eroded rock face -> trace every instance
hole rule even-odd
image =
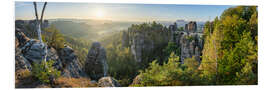
[[[32,66],[35,63],[39,63],[43,60],[44,60],[46,52],[45,49],[46,46],[41,44],[38,40],[34,39],[30,39],[19,29],[14,30],[16,31],[15,36],[16,36],[15,45],[16,54],[15,57],[15,68],[16,70],[23,69],[29,69],[31,72]],[[53,63],[54,68],[55,68],[61,71],[63,76],[70,77],[76,77],[74,78],[81,77],[85,77],[86,75],[82,69],[82,64],[81,66],[72,48],[71,48],[67,46],[66,47],[60,50],[58,56],[58,51],[51,47],[47,47],[47,52],[46,59],[47,61],[54,60],[54,65]]]
[[[63,76],[68,77],[75,77],[73,78],[85,77],[87,76],[83,70],[82,71],[82,66],[79,62],[77,57],[74,52],[74,51],[71,47],[67,46],[64,47],[66,48],[61,49],[59,56],[63,64]]]
[[[188,58],[192,58],[194,56],[196,60],[200,62],[200,57],[202,48],[200,44],[202,44],[202,39],[201,41],[197,33],[192,33],[188,34],[184,34],[179,38],[181,38],[180,40],[181,54],[180,58],[181,56],[181,60],[180,60],[183,65],[185,59]]]
[[[21,47],[25,45],[30,39],[20,30],[22,29],[16,28],[15,31],[15,35],[16,39],[15,42],[16,40],[15,44],[16,42],[16,47]]]
[[[142,60],[142,52],[144,48],[146,45],[145,43],[144,45],[144,36],[142,34],[138,33],[136,33],[134,37],[130,40],[132,40],[131,43],[132,41],[131,47],[131,51],[134,56],[134,57],[137,62],[141,62]]]
[[[23,56],[21,52],[21,51],[20,47],[24,46],[30,39],[24,35],[25,34],[21,32],[20,29],[15,29],[15,37],[16,35],[15,42],[15,71],[17,71],[21,69],[26,69],[31,70],[32,68],[30,62],[25,58]]]
[[[143,59],[145,59],[145,55],[146,56],[154,51],[158,46],[166,44],[166,43],[163,42],[168,42],[168,40],[169,38],[164,37],[165,35],[169,33],[167,32],[162,29],[159,29],[155,30],[142,32],[139,30],[128,30],[129,38],[129,46],[131,50],[132,55],[133,53],[134,59],[138,62],[142,62]]]
[[[45,48],[46,50],[46,48],[44,44],[43,45],[40,41],[33,39],[31,39],[21,48],[23,56],[32,63],[41,63],[43,59],[44,61],[46,53]]]
[[[108,66],[106,56],[106,52],[104,48],[103,48],[99,42],[94,42],[92,45],[92,46],[89,51],[87,56],[84,69],[86,73],[90,76],[91,79],[97,80],[102,77],[107,76],[108,68]]]
[[[182,64],[186,58],[190,58],[194,56],[197,61],[200,61],[200,58],[201,52],[203,48],[203,40],[201,39],[202,33],[198,32],[196,32],[197,30],[197,26],[196,22],[192,21],[185,25],[186,26],[184,31],[179,31],[176,23],[172,25],[169,26],[168,29],[164,28],[165,29],[149,30],[137,30],[136,28],[132,28],[125,32],[122,38],[122,44],[126,46],[128,44],[131,49],[131,51],[134,56],[134,59],[138,62],[142,62],[142,61],[146,56],[149,60],[150,55],[154,55],[152,54],[156,52],[157,48],[159,48],[160,51],[157,52],[162,52],[160,49],[167,46],[168,42],[174,42],[180,48],[181,56],[180,55]],[[128,38],[128,39],[125,38],[129,37]]]
[[[55,69],[62,70],[63,69],[62,62],[59,56],[58,55],[57,51],[53,48],[52,47],[48,47],[47,50],[47,58],[46,56],[47,60],[47,61],[54,60],[54,62],[53,66]]]
[[[21,51],[19,48],[15,48],[16,52],[15,50],[15,71],[17,71],[21,69],[25,69],[32,70],[31,64],[30,63],[27,59],[22,56]]]
[[[21,56],[22,56],[26,59],[31,63],[39,63],[43,60],[45,59],[45,45],[40,42],[37,40],[33,39],[29,39],[21,30],[21,29],[16,28],[15,31],[16,40],[15,44],[16,46],[14,47],[20,50],[15,50],[17,51],[15,52],[20,51]]]
[[[98,86],[101,87],[120,87],[121,85],[116,81],[118,80],[113,79],[115,78],[109,77],[102,77],[102,78],[98,80]]]

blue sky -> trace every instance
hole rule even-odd
[[[44,17],[45,19],[62,18],[69,18],[92,19],[101,19],[112,20],[145,21],[153,20],[168,21],[174,21],[179,19],[188,20],[202,21],[213,20],[216,16],[220,16],[224,10],[228,8],[234,6],[222,5],[184,5],[178,4],[180,5],[168,4],[121,4],[99,3],[66,3],[48,2]],[[34,19],[34,12],[33,3],[31,2],[15,2],[15,18],[18,19]],[[38,7],[39,15],[41,12],[41,8],[42,10],[43,3],[38,3]]]

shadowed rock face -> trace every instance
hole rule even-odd
[[[88,53],[86,60],[84,69],[86,73],[90,76],[91,79],[97,80],[102,77],[107,76],[108,68],[108,66],[106,58],[106,53],[105,49],[101,46],[99,42],[94,42],[92,45],[92,46]]]
[[[98,86],[101,87],[120,87],[120,84],[116,81],[118,80],[113,79],[115,78],[109,77],[102,77],[102,78],[98,80]]]
[[[73,49],[68,46],[65,46],[65,48],[61,49],[59,56],[60,56],[61,60],[63,63],[63,76],[68,77],[75,77],[73,78],[85,77],[87,76],[83,70],[82,71],[82,66],[79,62],[77,56],[75,54]]]

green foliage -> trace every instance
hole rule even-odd
[[[167,46],[167,48],[166,46],[164,50],[163,48],[163,51],[168,58],[169,56],[172,52],[176,54],[178,56],[180,56],[181,52],[180,51],[181,48],[176,45],[177,44],[173,42],[169,42]]]
[[[59,77],[61,72],[53,68],[55,67],[51,66],[55,63],[54,62],[53,60],[50,60],[46,62],[44,61],[42,61],[39,65],[38,63],[34,63],[32,73],[32,75],[43,83],[49,83],[50,81],[50,79],[49,79],[51,76],[55,78],[58,78]]]
[[[184,31],[184,27],[181,27],[177,29],[180,31]]]
[[[107,55],[108,62],[109,68],[109,74],[113,76],[115,78],[119,80],[120,84],[124,86],[128,86],[132,81],[132,80],[138,73],[139,68],[139,64],[135,61],[133,55],[131,53],[129,48],[108,48]]]
[[[134,60],[134,56],[133,56],[129,47],[126,47],[122,46],[121,34],[120,36],[118,32],[117,34],[113,34],[112,36],[109,36],[103,39],[102,44],[103,45],[105,45],[106,52],[109,69],[108,73],[112,76],[118,80],[122,87],[123,86],[127,86],[132,83],[133,78],[138,74],[138,71],[140,67],[139,63],[138,63]]]
[[[224,11],[219,20],[217,17],[213,22],[206,23],[204,35],[205,41],[203,53],[201,66],[203,73],[202,77],[206,77],[207,80],[211,82],[208,83],[221,84],[257,84],[257,50],[257,11],[257,7],[253,6],[237,6],[239,7],[230,8]]]
[[[252,69],[252,65],[248,63],[246,63],[246,64],[242,69],[240,73],[237,72],[236,75],[236,80],[238,80],[237,84],[247,85],[251,85],[255,83],[257,83],[257,79],[253,79],[258,77],[257,76],[253,71]]]
[[[182,73],[183,72],[179,65],[180,65],[179,59],[180,58],[173,53],[172,53],[169,58],[168,63],[164,63],[162,66],[157,63],[157,60],[155,60],[151,63],[150,64],[148,68],[143,71],[140,72],[140,74],[142,77],[141,85],[146,86],[160,86],[173,85],[177,85],[182,84],[181,82],[177,80]]]
[[[47,42],[48,46],[54,47],[55,49],[59,49],[64,48],[64,44],[65,40],[63,35],[58,31],[60,30],[57,30],[53,25],[51,26],[50,27],[45,29],[45,33],[42,35],[46,37],[43,37],[43,40]]]
[[[171,53],[167,63],[163,62],[165,63],[163,65],[159,65],[156,60],[153,61],[148,68],[143,71],[140,71],[141,79],[141,80],[140,84],[133,86],[159,86],[184,85],[196,85],[200,84],[201,77],[200,79],[199,75],[198,66],[199,66],[199,62],[196,61],[194,57],[185,59],[185,64],[181,65],[180,64],[179,60],[179,56],[177,56],[173,53]]]

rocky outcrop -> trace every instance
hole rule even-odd
[[[16,71],[20,69],[27,69],[31,71],[32,69],[32,65],[35,63],[40,63],[43,59],[44,61],[46,50],[45,52],[45,48],[46,46],[41,44],[38,40],[28,38],[21,30],[17,28],[15,31],[15,37],[16,35],[15,44],[16,45],[15,48],[16,52],[15,57],[15,69]],[[79,62],[72,48],[71,48],[67,46],[58,52],[54,49],[55,48],[49,47],[47,49],[47,55],[46,59],[47,61],[54,60],[54,64],[53,65],[54,67],[62,72],[63,76],[70,77],[83,77],[87,75],[83,72],[82,67]],[[59,56],[58,54],[59,52]]]
[[[144,30],[137,30],[139,26],[134,25],[133,24],[134,28],[129,28],[128,31],[124,31],[122,38],[122,44],[131,48],[131,51],[134,56],[134,58],[137,62],[141,62],[146,58],[151,60],[153,55],[158,52],[162,52],[162,48],[166,47],[169,41],[170,42],[174,42],[180,48],[181,56],[180,55],[182,64],[186,58],[190,58],[194,56],[197,61],[200,61],[200,58],[201,52],[203,48],[203,41],[201,38],[203,33],[197,32],[197,26],[196,22],[192,21],[185,25],[186,26],[184,31],[179,31],[178,28],[177,24],[175,22],[173,25],[169,25],[168,30],[166,27],[158,29],[152,30],[155,27],[147,28],[145,31],[144,28],[139,28]],[[157,55],[163,55],[160,53],[155,55]]]
[[[44,61],[45,55],[45,46],[37,40],[33,39],[29,39],[21,30],[21,29],[16,28],[15,31],[16,40],[15,45],[16,45],[15,49],[16,47],[16,53],[19,59],[19,57],[22,57],[24,58],[31,63],[40,63],[43,59]]]
[[[177,37],[178,34],[175,34],[175,33],[177,30],[177,24],[175,22],[174,24],[169,26],[169,30],[170,34],[169,36],[170,38],[170,42],[175,42],[179,41]]]
[[[131,40],[131,44],[132,42],[131,47],[131,51],[134,56],[136,61],[139,62],[143,61],[142,60],[142,55],[143,53],[142,52],[144,48],[144,47],[149,46],[151,48],[153,48],[153,45],[151,42],[152,45],[148,45],[144,44],[144,38],[143,34],[136,33],[132,39]]]
[[[46,46],[39,41],[34,39],[31,39],[21,48],[23,56],[32,63],[41,63],[41,61],[45,59],[46,52],[45,48],[46,50]]]
[[[30,63],[27,59],[22,56],[21,51],[19,48],[15,48],[15,71],[17,71],[21,69],[25,69],[32,70],[31,64]]]
[[[134,25],[126,31],[123,31],[126,33],[123,33],[122,44],[122,46],[124,42],[125,44],[123,45],[129,45],[125,47],[129,47],[131,50],[132,55],[133,53],[134,59],[138,62],[142,62],[149,54],[153,54],[151,55],[154,56],[155,53],[152,53],[159,49],[156,48],[159,48],[163,46],[166,46],[169,41],[169,32],[166,30],[164,29],[168,29],[161,26],[159,26],[156,24],[155,23],[156,27],[151,27],[147,29],[143,28],[141,28],[146,30],[141,30],[138,28],[136,27],[142,27],[138,25]],[[153,57],[147,57],[149,59],[153,59]],[[128,36],[128,40],[127,38]],[[126,34],[128,35],[125,35]],[[126,41],[127,40],[129,41]],[[127,43],[129,44],[126,44]]]
[[[88,74],[91,79],[96,80],[97,80],[102,77],[107,76],[108,68],[108,66],[106,56],[106,52],[104,48],[103,48],[99,42],[94,42],[92,45],[92,46],[89,51],[87,56],[84,68],[85,72]]]
[[[190,58],[194,56],[196,60],[200,62],[200,58],[202,47],[199,47],[203,45],[199,45],[202,43],[202,39],[201,41],[200,38],[197,33],[193,33],[189,34],[184,34],[179,38],[181,38],[180,41],[181,53],[181,57],[180,55],[181,60],[180,60],[183,65],[184,61],[186,58]]]
[[[87,76],[83,70],[82,71],[82,66],[79,62],[77,57],[74,52],[74,51],[71,47],[67,46],[64,47],[64,48],[60,50],[59,55],[61,59],[61,60],[63,63],[63,76],[68,77],[75,77],[73,78],[85,77]]]
[[[102,77],[102,78],[98,80],[98,86],[101,87],[120,87],[120,84],[116,81],[118,80],[113,79],[115,78],[109,77]]]
[[[16,43],[15,41],[16,45],[16,49],[18,47],[19,48],[23,46],[30,40],[21,30],[22,29],[16,28],[15,31],[15,36],[16,38],[15,39]]]
[[[17,71],[21,69],[26,69],[31,70],[32,68],[30,62],[25,58],[23,56],[21,52],[22,50],[21,51],[20,47],[23,47],[30,39],[24,35],[24,33],[20,31],[21,30],[17,28],[16,30],[15,28],[15,38],[16,36],[15,41],[15,71]]]
[[[190,21],[189,23],[185,25],[185,30],[189,32],[196,32],[197,30],[197,25],[195,21]]]

